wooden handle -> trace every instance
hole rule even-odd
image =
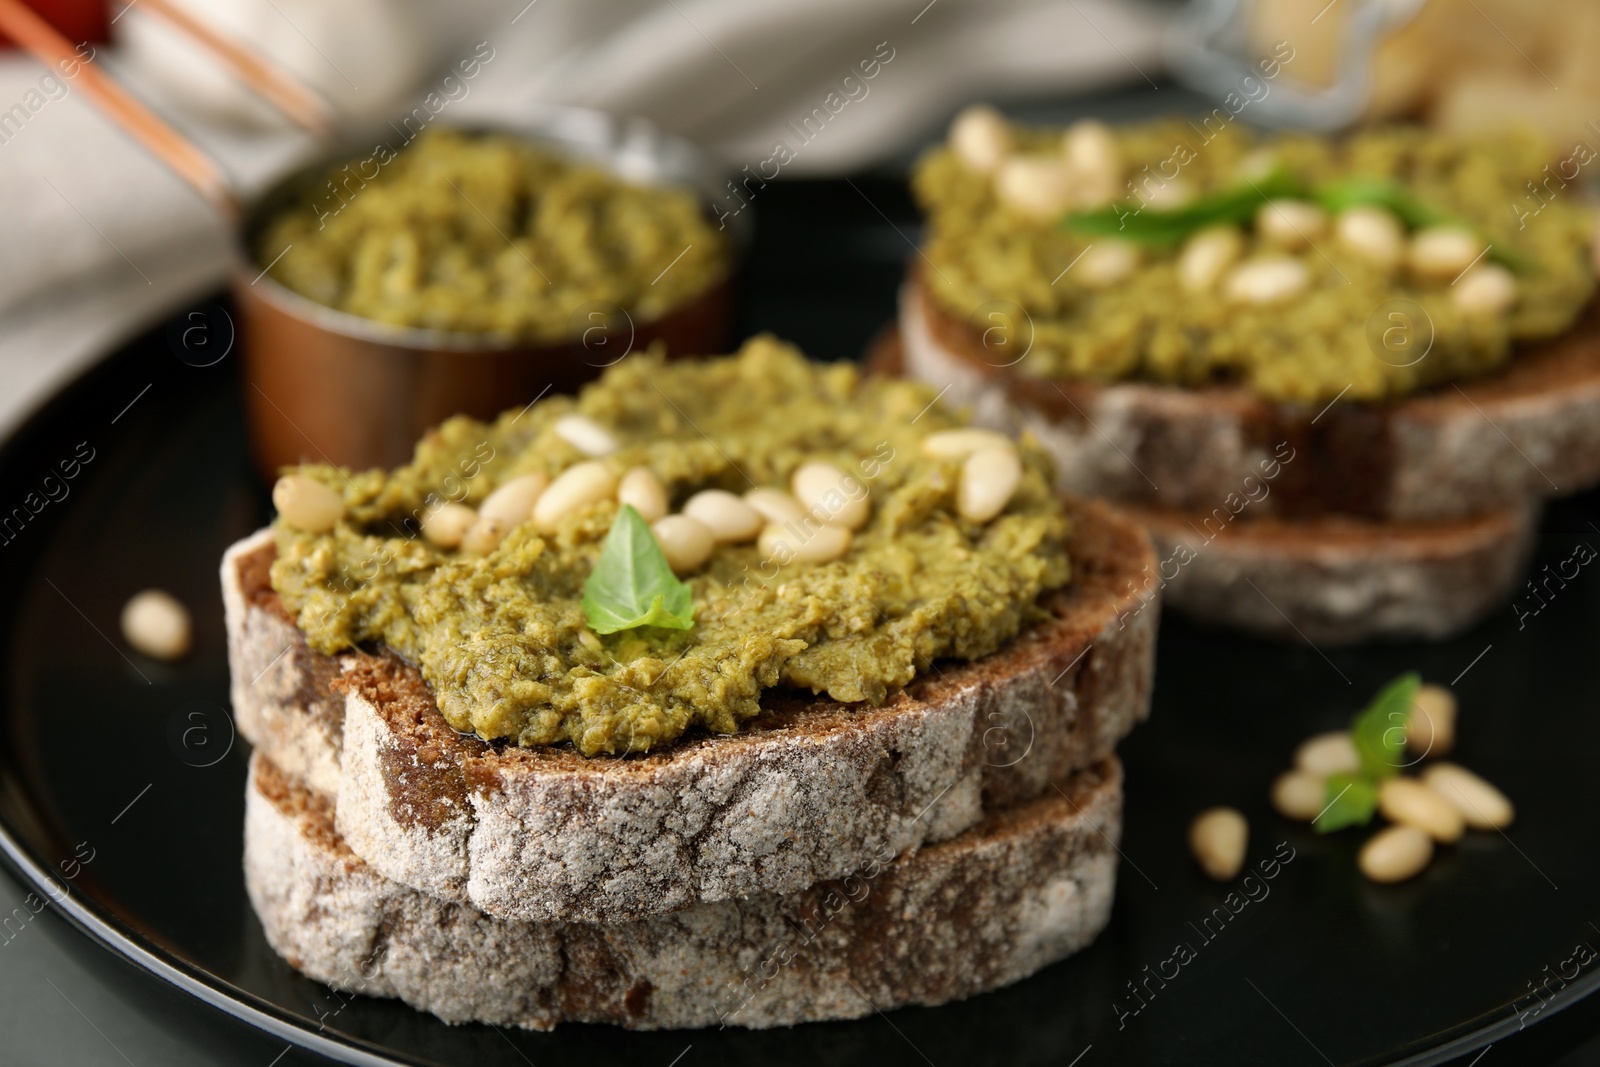
[[[188,35],[230,69],[239,80],[282,111],[296,124],[320,139],[326,139],[332,131],[332,116],[325,102],[299,81],[252,51],[228,39],[168,0],[142,0],[139,9],[164,19]]]
[[[63,75],[73,65],[78,71],[71,77],[109,118],[158,157],[231,220],[237,222],[242,212],[228,179],[212,159],[102,72],[96,64],[84,60],[68,40],[19,0],[0,0],[0,30],[50,69]]]

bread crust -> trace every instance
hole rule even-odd
[[[337,989],[402,1000],[452,1023],[475,1021],[545,1030],[563,1021],[606,1022],[634,1029],[730,1025],[759,1028],[859,1017],[904,1005],[945,1003],[1014,982],[1088,944],[1110,919],[1121,826],[1121,767],[1113,756],[1079,772],[1032,801],[995,814],[952,840],[870,865],[849,878],[784,895],[766,894],[702,904],[664,916],[620,924],[526,923],[497,919],[388,880],[359,858],[338,836],[326,798],[294,782],[258,751],[253,755],[247,792],[244,869],[248,893],[272,947],[296,969]]]
[[[1152,534],[1162,566],[1156,578],[1166,606],[1201,619],[1266,635],[1327,645],[1349,644],[1373,639],[1442,638],[1471,626],[1505,602],[1525,571],[1536,534],[1540,505],[1532,503],[1470,519],[1425,523],[1373,522],[1337,517],[1289,521],[1270,517],[1218,526],[1210,517],[1167,509],[1127,508]]]
[[[1155,507],[1209,510],[1261,469],[1281,443],[1296,451],[1256,511],[1295,518],[1339,514],[1369,519],[1420,522],[1467,517],[1524,505],[1529,498],[1576,493],[1600,483],[1600,309],[1592,309],[1568,335],[1525,348],[1498,374],[1380,405],[1336,403],[1323,408],[1270,403],[1237,386],[1179,387],[1141,382],[1100,384],[1033,379],[985,352],[978,330],[937,306],[914,270],[901,292],[900,319],[906,374],[941,386],[954,382],[961,402],[974,404],[976,421],[1012,431],[1032,430],[1057,462],[1061,484],[1067,491]]]
[[[391,654],[348,652],[320,665],[296,648],[262,675],[272,686],[239,686],[243,673],[281,648],[260,646],[261,635],[295,640],[270,621],[271,607],[242,586],[229,595],[244,607],[229,620],[240,731],[267,755],[319,769],[300,778],[337,802],[337,825],[349,847],[385,876],[445,900],[469,903],[493,916],[523,921],[625,921],[759,892],[792,892],[858,870],[869,856],[902,852],[958,835],[991,810],[1036,796],[1054,780],[1103,759],[1148,710],[1158,609],[1136,586],[1156,561],[1145,533],[1102,503],[1073,502],[1073,584],[1048,602],[1054,617],[975,664],[942,664],[881,707],[845,706],[823,699],[773,695],[739,734],[695,736],[640,758],[581,757],[567,748],[524,749],[458,734],[445,723],[418,671]],[[309,740],[288,727],[318,677],[344,695],[340,737],[311,725]],[[242,542],[224,585],[253,573]],[[332,763],[339,769],[332,784],[321,771]]]

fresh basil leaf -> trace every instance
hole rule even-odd
[[[1065,229],[1088,236],[1114,237],[1140,244],[1161,246],[1176,245],[1195,233],[1215,225],[1232,224],[1242,225],[1251,220],[1264,202],[1275,198],[1301,195],[1304,187],[1290,174],[1280,166],[1259,180],[1203,197],[1172,210],[1140,209],[1136,203],[1130,202],[1095,211],[1069,215],[1062,221]]]
[[[1353,178],[1323,185],[1315,191],[1315,200],[1327,211],[1334,214],[1355,206],[1376,206],[1385,208],[1395,214],[1407,228],[1412,230],[1441,225],[1466,225],[1460,219],[1437,207],[1415,197],[1399,184],[1385,179]]]
[[[1532,268],[1528,260],[1512,250],[1490,242],[1479,229],[1447,211],[1414,196],[1399,184],[1385,179],[1354,178],[1319,186],[1313,197],[1326,211],[1335,214],[1354,206],[1376,206],[1385,208],[1395,214],[1410,231],[1436,226],[1453,226],[1466,229],[1478,235],[1489,248],[1487,258],[1501,264],[1516,273],[1525,274]]]
[[[1398,774],[1403,765],[1406,729],[1421,681],[1417,672],[1407,672],[1386,685],[1354,720],[1351,729],[1352,739],[1361,761],[1363,773],[1369,778],[1381,779]]]
[[[1326,794],[1325,809],[1312,824],[1318,833],[1326,833],[1354,825],[1367,825],[1375,815],[1377,804],[1377,791],[1373,783],[1361,777],[1342,773],[1329,776],[1326,782]]]
[[[693,608],[690,587],[673,574],[649,526],[631,505],[622,505],[607,536],[601,555],[585,584],[582,607],[590,628],[603,635],[647,625],[686,630],[693,626]]]

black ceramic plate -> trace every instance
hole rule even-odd
[[[244,896],[240,868],[245,746],[232,735],[217,570],[222,549],[266,520],[266,494],[249,474],[231,356],[202,367],[227,346],[228,320],[216,307],[137,339],[59,397],[0,451],[0,638],[4,656],[4,750],[0,757],[0,841],[11,864],[93,938],[197,996],[288,1039],[346,1061],[462,1064],[669,1063],[692,1043],[697,1061],[784,1064],[1231,1064],[1438,1062],[1470,1051],[1576,1000],[1600,981],[1600,966],[1579,945],[1600,943],[1590,907],[1600,886],[1592,760],[1600,745],[1600,659],[1593,650],[1600,581],[1583,568],[1520,625],[1509,608],[1450,643],[1341,651],[1255,641],[1165,621],[1152,718],[1124,747],[1129,795],[1114,920],[1089,950],[1011,988],[956,1004],[781,1031],[632,1034],[606,1027],[566,1026],[549,1035],[446,1025],[394,1002],[342,996],[300,977],[270,951]],[[1456,688],[1462,707],[1459,759],[1502,786],[1519,805],[1510,833],[1471,834],[1409,885],[1374,887],[1354,871],[1361,830],[1322,838],[1271,813],[1267,786],[1305,734],[1339,726],[1381,684],[1409,667]],[[888,315],[907,240],[877,210],[910,229],[904,195],[889,182],[800,186],[767,197],[744,325],[773,327],[827,354],[857,349]],[[1183,844],[1187,821],[1204,805],[1235,804],[1252,819],[1251,863],[1293,853],[1273,879],[1218,887],[1198,874]],[[166,587],[194,609],[196,652],[178,666],[159,665],[123,648],[117,614],[131,592]],[[1581,542],[1600,546],[1600,501],[1591,495],[1550,509],[1535,566],[1559,569]],[[1216,912],[1229,888],[1255,896],[1223,921]],[[818,320],[814,306],[842,309]]]

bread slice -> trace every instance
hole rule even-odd
[[[1485,379],[1440,388],[1387,405],[1333,403],[1322,410],[1267,402],[1240,387],[1187,388],[1138,382],[1110,384],[1054,382],[1020,374],[1009,349],[986,352],[980,331],[937,306],[914,273],[901,291],[900,322],[906,374],[940,386],[955,383],[955,395],[976,406],[976,421],[1014,431],[1030,428],[1056,460],[1062,486],[1072,492],[1164,508],[1210,510],[1272,462],[1281,445],[1294,452],[1254,511],[1296,517],[1335,513],[1368,519],[1425,522],[1522,507],[1530,497],[1572,494],[1600,483],[1600,307],[1561,339],[1523,349],[1504,371]],[[1360,351],[1352,359],[1378,358]]]
[[[1166,606],[1208,621],[1268,635],[1332,646],[1382,638],[1442,638],[1470,626],[1507,601],[1526,570],[1537,527],[1540,505],[1532,503],[1475,518],[1425,523],[1374,522],[1337,517],[1291,521],[1273,517],[1233,522],[1171,509],[1126,508],[1152,534],[1161,564],[1153,578]]]
[[[668,915],[622,924],[526,923],[494,919],[463,904],[445,902],[383,877],[347,846],[337,831],[327,798],[296,783],[256,751],[247,788],[244,870],[249,894],[269,942],[293,967],[340,990],[400,999],[452,1023],[473,1021],[546,1030],[563,1021],[607,1022],[634,1029],[733,1025],[758,1028],[863,1016],[902,1005],[943,1003],[1012,983],[1086,946],[1107,923],[1112,905],[1121,823],[1121,768],[1113,756],[1077,773],[1032,801],[988,817],[958,837],[891,860],[876,860],[846,879],[783,895],[765,894],[701,904]]]
[[[582,757],[568,747],[524,749],[457,733],[443,720],[420,673],[391,653],[354,651],[329,659],[312,654],[263,580],[273,550],[260,534],[229,549],[223,569],[239,732],[292,774],[337,801],[338,828],[351,849],[390,879],[509,920],[616,922],[759,892],[789,893],[858,870],[871,858],[950,838],[979,822],[985,810],[1038,796],[1053,781],[1104,758],[1149,708],[1157,612],[1137,583],[1156,563],[1144,531],[1103,504],[1072,501],[1074,581],[1045,602],[1052,617],[979,662],[942,664],[878,708],[773,693],[762,714],[732,735],[699,734],[656,753],[626,758]]]

